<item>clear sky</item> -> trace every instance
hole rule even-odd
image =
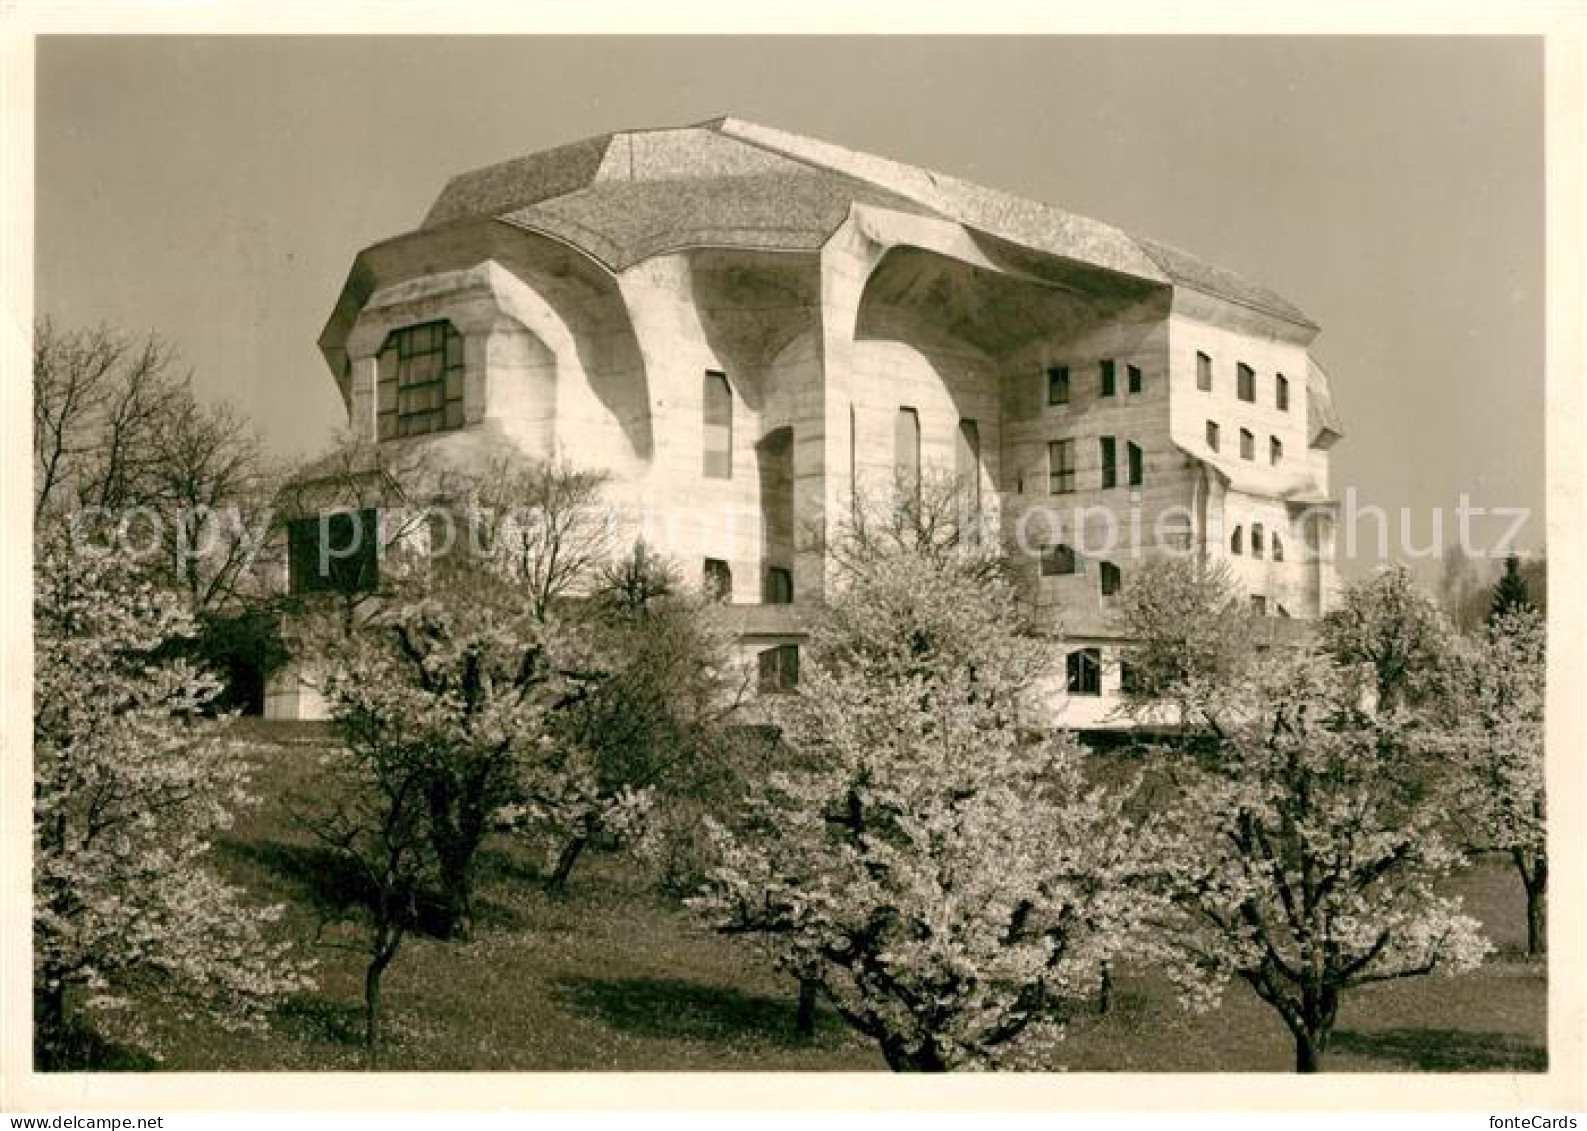
[[[1175,244],[1274,287],[1324,327],[1313,349],[1329,373],[1348,437],[1333,450],[1336,494],[1354,486],[1361,502],[1412,510],[1414,542],[1430,542],[1432,508],[1452,509],[1463,492],[1477,505],[1533,508],[1521,546],[1539,548],[1544,535],[1543,85],[1541,41],[1517,38],[506,38],[76,38],[38,41],[36,303],[64,322],[157,331],[180,347],[204,393],[228,398],[253,417],[278,452],[301,455],[324,445],[343,410],[314,344],[359,248],[415,227],[450,174],[611,129],[691,123],[728,113],[980,181]]]

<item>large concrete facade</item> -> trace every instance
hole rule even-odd
[[[465,461],[484,440],[609,471],[611,500],[651,544],[691,571],[726,562],[747,654],[800,643],[803,614],[831,582],[822,541],[861,493],[890,487],[901,462],[975,479],[988,527],[1012,549],[1025,581],[1071,649],[1095,649],[1101,686],[1083,677],[1059,699],[1066,724],[1106,726],[1119,678],[1113,593],[1146,555],[1171,549],[1225,562],[1273,617],[1315,618],[1335,591],[1327,451],[1339,434],[1325,375],[1307,353],[1318,327],[1282,298],[1226,271],[1094,220],[880,158],[730,118],[682,128],[613,133],[455,177],[417,230],[361,251],[320,340],[357,436],[378,441],[382,354],[405,328],[446,322],[461,339],[461,412],[449,428],[383,443],[427,446]],[[706,448],[724,446],[721,380],[731,393],[728,463],[707,474]],[[768,603],[772,569],[791,573],[793,604]],[[1059,567],[1050,548],[1072,550]]]

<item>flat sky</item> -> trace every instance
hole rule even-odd
[[[450,174],[612,129],[685,124],[730,114],[979,181],[1174,244],[1273,287],[1323,326],[1312,350],[1329,372],[1347,436],[1333,451],[1334,493],[1387,509],[1392,529],[1407,508],[1412,549],[1453,541],[1456,503],[1532,509],[1518,548],[1540,549],[1544,535],[1543,85],[1541,40],[1524,38],[998,37],[307,38],[43,37],[37,57],[36,306],[64,323],[157,332],[179,347],[203,393],[235,402],[282,455],[306,455],[326,445],[344,410],[315,344],[358,249],[416,227]],[[1369,522],[1349,576],[1376,565]],[[1473,524],[1479,540],[1499,536],[1508,521]]]

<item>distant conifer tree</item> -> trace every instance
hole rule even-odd
[[[1513,554],[1506,559],[1504,572],[1494,589],[1488,616],[1489,624],[1510,613],[1535,609],[1525,581],[1521,574],[1519,558]]]

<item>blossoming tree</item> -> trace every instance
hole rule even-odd
[[[1329,1045],[1343,996],[1361,986],[1437,972],[1455,974],[1478,964],[1489,947],[1457,898],[1441,893],[1437,881],[1463,863],[1463,853],[1445,836],[1427,738],[1403,712],[1370,710],[1366,684],[1375,676],[1312,653],[1292,652],[1265,659],[1206,699],[1202,711],[1217,714],[1213,737],[1200,751],[1172,753],[1180,782],[1159,829],[1163,874],[1183,913],[1166,924],[1176,976],[1189,999],[1210,1004],[1230,978],[1242,979],[1279,1014],[1294,1037],[1296,1071],[1317,1072]]]
[[[1037,736],[1029,727],[1033,688],[1052,662],[1046,645],[1023,631],[1014,593],[993,575],[953,571],[933,556],[898,548],[853,571],[816,629],[800,687],[777,714],[798,764],[771,776],[761,797],[734,826],[716,829],[722,861],[696,906],[727,932],[759,935],[789,973],[819,988],[845,1022],[874,1041],[894,1070],[941,1070],[994,1064],[1053,1033],[1050,1006],[1094,990],[1106,960],[1131,937],[1137,903],[1123,879],[1130,869],[1130,833],[1117,796],[1087,788],[1080,775],[1080,752],[1070,741]]]
[[[1450,810],[1466,843],[1475,850],[1505,852],[1514,864],[1526,893],[1527,953],[1538,956],[1546,951],[1546,894],[1548,871],[1544,790],[1546,637],[1543,615],[1530,608],[1502,610],[1462,645],[1459,664],[1452,665],[1452,694],[1448,700]]]
[[[37,543],[35,576],[34,997],[37,1046],[42,1064],[57,1063],[76,1008],[81,1007],[107,1031],[136,1041],[152,1038],[142,1007],[158,999],[184,1017],[200,1016],[225,1025],[258,1024],[274,1000],[307,984],[305,972],[285,943],[268,942],[266,929],[281,909],[251,906],[209,866],[212,837],[229,825],[234,809],[249,802],[246,766],[219,742],[219,725],[197,717],[216,685],[184,662],[162,658],[195,628],[176,595],[161,590],[110,554],[77,552],[65,522],[45,521]]]

